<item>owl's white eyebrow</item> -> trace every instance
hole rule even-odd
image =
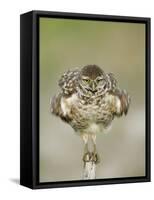
[[[85,76],[83,76],[82,79],[89,79],[89,77]]]
[[[96,80],[103,80],[103,77],[97,77]]]

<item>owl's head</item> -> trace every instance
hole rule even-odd
[[[88,94],[94,95],[98,93],[105,93],[107,88],[107,80],[105,72],[99,67],[96,65],[85,65],[81,70],[79,77],[79,84],[80,88],[85,95]]]

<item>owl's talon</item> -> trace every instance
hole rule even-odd
[[[86,152],[83,156],[83,161],[86,162],[95,162],[95,164],[96,164],[100,163],[100,157],[98,153],[90,152]]]
[[[83,161],[86,162],[90,162],[91,160],[91,152],[86,152],[83,156]]]
[[[98,153],[93,152],[92,155],[92,161],[96,163],[95,164],[101,163],[100,162],[100,157]]]

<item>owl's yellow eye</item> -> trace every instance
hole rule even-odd
[[[91,81],[88,79],[84,79],[82,80],[86,83],[89,83]]]
[[[97,79],[97,81],[96,79],[97,83],[103,82],[103,79]]]

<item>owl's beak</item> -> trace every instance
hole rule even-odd
[[[96,85],[93,81],[91,85],[92,91],[92,92],[96,92]]]

